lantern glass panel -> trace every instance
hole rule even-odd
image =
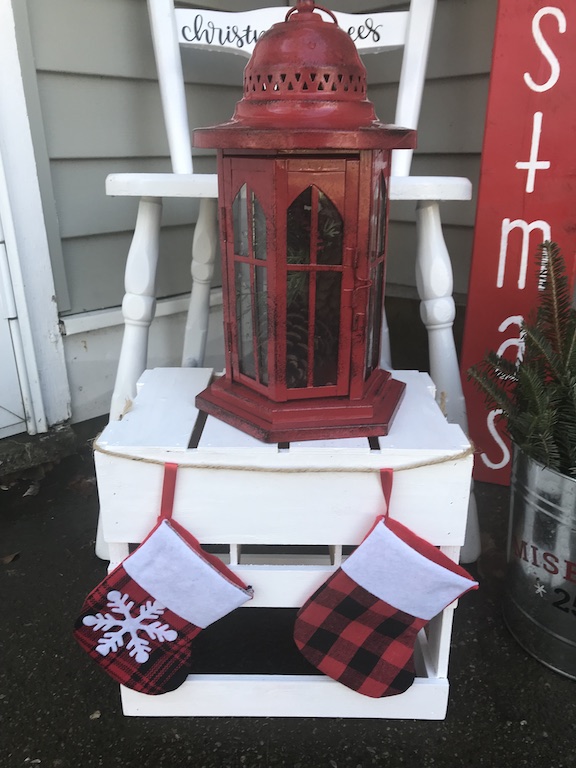
[[[287,219],[287,263],[303,265],[310,263],[312,208],[312,187],[307,187],[294,201],[288,208]]]
[[[253,252],[256,259],[262,261],[266,260],[267,254],[266,219],[264,212],[256,196],[252,193],[252,222],[253,244]]]
[[[289,207],[287,215],[287,312],[286,320],[287,389],[296,389],[332,386],[337,384],[339,359],[342,288],[343,239],[343,219],[336,207],[324,192],[312,185],[304,190]]]
[[[325,265],[341,265],[343,256],[343,221],[337,209],[327,196],[319,190],[318,195],[318,231],[317,254],[317,263]]]
[[[268,368],[268,291],[266,221],[263,209],[254,193],[244,183],[234,198],[232,206],[235,266],[236,321],[238,340],[238,370],[243,375],[267,387],[269,381]]]
[[[338,364],[340,340],[340,315],[342,280],[342,274],[338,272],[319,272],[316,276],[316,292],[313,348],[314,352],[314,371],[313,386],[319,386],[336,385],[338,376]]]
[[[370,291],[368,305],[368,325],[367,329],[365,371],[366,378],[378,367],[379,362],[382,308],[384,299],[384,267],[386,240],[386,214],[387,200],[386,181],[383,174],[380,174],[375,190],[375,198],[373,206],[373,213],[370,220],[371,229],[370,236]]]
[[[245,262],[236,262],[235,267],[236,318],[237,324],[239,368],[240,373],[252,379],[256,379],[256,370],[253,315],[250,265]]]
[[[267,386],[269,382],[268,369],[268,272],[266,267],[260,266],[255,266],[255,311],[257,331],[257,345],[258,379],[261,384]]]
[[[309,272],[289,270],[287,276],[287,309],[286,326],[287,330],[286,347],[286,385],[288,389],[295,389],[308,387],[308,372],[309,300]]]
[[[247,187],[245,183],[235,197],[232,208],[233,218],[234,246],[234,251],[236,255],[243,256],[248,256],[249,250],[248,217],[247,194]]]

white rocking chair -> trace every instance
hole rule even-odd
[[[180,464],[174,516],[204,544],[225,545],[227,562],[256,590],[251,607],[297,607],[341,564],[344,546],[359,544],[382,507],[378,469],[389,466],[397,470],[390,514],[457,561],[465,538],[472,465],[471,447],[465,435],[465,413],[452,330],[454,315],[451,265],[441,231],[439,201],[470,199],[471,185],[465,178],[410,177],[411,150],[396,150],[392,167],[390,198],[416,201],[418,236],[416,268],[423,320],[428,328],[432,377],[410,370],[393,374],[407,383],[406,395],[388,436],[369,441],[363,438],[291,443],[288,449],[258,441],[212,417],[200,419],[193,400],[211,379],[212,370],[201,368],[206,342],[210,289],[216,251],[217,175],[194,174],[179,46],[216,47],[204,37],[191,43],[195,18],[205,25],[266,28],[285,18],[286,6],[235,14],[174,8],[171,0],[147,0],[173,169],[173,174],[120,174],[107,177],[107,194],[139,196],[139,212],[126,270],[123,310],[126,324],[109,424],[94,446],[101,507],[100,541],[108,547],[112,567],[127,556],[129,544],[140,542],[153,526],[159,508],[164,462]],[[447,671],[453,609],[451,604],[420,634],[417,652],[419,678],[405,694],[381,700],[367,699],[321,676],[192,675],[178,691],[156,698],[121,690],[126,715],[245,715],[383,717],[441,719],[445,715],[448,697]],[[146,370],[148,330],[154,314],[154,288],[163,197],[201,198],[192,254],[193,285],[184,346],[183,368]],[[395,123],[416,128],[435,6],[434,0],[412,0],[409,11],[358,15],[336,14],[342,28],[379,24],[380,40],[366,39],[359,49],[374,52],[405,48]],[[294,553],[293,547],[325,547],[322,556]],[[390,367],[389,346],[384,332],[381,366]],[[264,546],[264,554],[246,554],[246,545]],[[434,401],[435,392],[442,399],[448,421]],[[265,554],[270,546],[286,548],[285,554]],[[221,46],[238,51],[233,40]]]

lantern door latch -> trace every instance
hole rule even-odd
[[[356,307],[360,304],[362,307],[362,302],[366,304],[366,295],[363,291],[368,291],[372,286],[374,281],[367,277],[356,277],[356,284],[352,291],[352,306]]]
[[[226,217],[226,208],[222,206],[220,208],[220,219],[221,237],[224,248],[227,244],[228,240],[227,234]]]
[[[373,280],[369,278],[360,278],[356,277],[356,285],[352,288],[343,290],[344,298],[344,306],[353,307],[363,306],[366,302],[365,294],[362,292],[369,290],[373,284]]]

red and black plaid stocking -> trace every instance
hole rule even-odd
[[[387,518],[379,518],[365,540],[332,576],[312,596],[299,611],[295,623],[294,637],[296,644],[306,659],[322,672],[357,692],[376,698],[402,693],[412,685],[415,677],[413,653],[418,632],[431,619],[461,595],[479,586],[466,571],[430,544],[399,523]]]
[[[74,634],[81,647],[116,681],[136,691],[154,695],[174,690],[184,682],[193,650],[191,642],[200,631],[252,598],[252,592],[218,558],[203,551],[197,541],[179,524],[170,520],[177,465],[166,465],[162,510],[159,523],[139,548],[114,569],[86,599],[75,625]]]

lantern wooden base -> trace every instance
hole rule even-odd
[[[239,383],[230,381],[223,377],[216,380],[196,397],[196,406],[201,410],[265,442],[285,442],[362,436],[366,437],[387,435],[392,421],[404,394],[405,384],[392,378],[388,371],[378,370],[372,373],[363,398],[359,400],[341,397],[314,398],[277,403]]]

